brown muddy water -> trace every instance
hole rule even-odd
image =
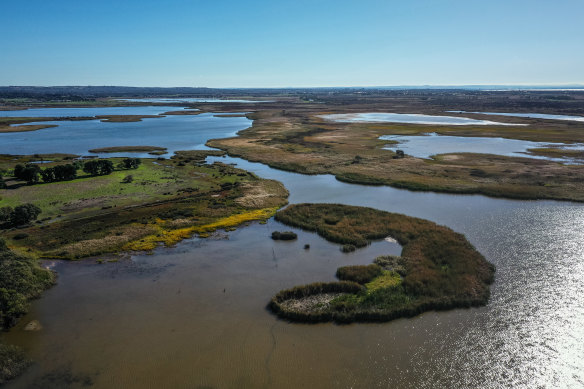
[[[219,159],[224,162],[232,162],[263,177],[282,181],[290,191],[290,202],[332,202],[367,206],[429,219],[465,234],[483,255],[498,267],[490,301],[486,307],[426,313],[417,317],[378,324],[320,325],[294,324],[279,320],[264,308],[272,295],[281,289],[309,282],[333,280],[337,266],[369,263],[376,255],[400,253],[399,246],[382,240],[348,255],[314,234],[286,227],[272,220],[265,225],[254,223],[229,233],[220,232],[211,239],[194,238],[169,249],[160,247],[153,255],[138,255],[113,263],[97,264],[94,260],[54,263],[60,282],[32,304],[31,312],[11,331],[1,335],[4,341],[22,346],[36,362],[23,376],[5,386],[10,389],[27,388],[416,388],[584,387],[584,208],[581,204],[547,201],[515,201],[473,196],[412,192],[385,187],[368,187],[342,183],[329,176],[305,176],[271,169],[263,165],[230,158]],[[293,242],[272,241],[269,236],[273,230],[295,230],[300,238]],[[37,319],[44,328],[36,332],[23,331],[26,323]]]

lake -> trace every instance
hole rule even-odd
[[[17,154],[67,153],[81,155],[90,155],[88,149],[116,146],[158,146],[168,148],[169,153],[179,150],[206,149],[205,142],[209,139],[235,136],[237,132],[251,126],[251,121],[245,117],[217,117],[211,112],[197,115],[170,115],[158,118],[146,118],[139,122],[103,122],[99,120],[35,122],[35,124],[53,124],[59,127],[26,132],[0,133],[0,153]],[[130,107],[126,110],[117,110],[116,115],[145,114],[157,114],[171,110],[176,111],[178,107]],[[92,116],[105,114],[97,109],[83,109],[79,116]],[[60,112],[51,114],[45,110],[37,114],[44,116],[67,116],[67,109],[55,109]],[[129,153],[107,153],[100,156],[127,156]],[[131,153],[136,157],[153,157],[145,153]],[[105,108],[103,112],[112,112],[110,108]],[[14,111],[0,111],[0,113],[11,113]]]
[[[235,164],[262,177],[280,180],[290,190],[290,202],[329,202],[367,206],[431,220],[465,234],[471,243],[498,268],[490,302],[486,307],[426,313],[410,319],[374,324],[294,324],[279,320],[265,309],[270,297],[279,290],[308,282],[333,280],[337,266],[370,263],[376,255],[400,253],[398,244],[379,241],[349,254],[341,253],[339,246],[325,241],[315,234],[281,225],[272,219],[265,226],[255,222],[228,233],[220,232],[210,239],[191,238],[172,248],[159,248],[151,255],[136,255],[116,263],[97,264],[93,260],[53,263],[59,274],[59,284],[33,302],[31,311],[12,331],[2,334],[4,341],[20,345],[37,361],[22,377],[5,386],[9,388],[53,387],[138,388],[212,388],[270,387],[285,388],[312,387],[334,388],[411,387],[578,387],[584,385],[584,301],[584,240],[581,227],[584,223],[584,209],[581,204],[550,201],[520,201],[489,198],[477,195],[455,195],[406,191],[383,186],[371,187],[343,183],[328,175],[308,176],[276,170],[261,164],[228,157],[213,157],[208,160]],[[284,229],[299,233],[297,242],[271,241],[270,232]],[[35,318],[44,326],[40,332],[25,332],[22,327]],[[151,119],[135,124],[163,123],[163,119]]]

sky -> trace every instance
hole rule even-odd
[[[249,87],[379,86],[404,85],[543,85],[584,84],[584,0],[407,0],[400,1],[348,0],[242,1],[156,0],[50,0],[0,0],[0,85],[113,85],[136,86]]]

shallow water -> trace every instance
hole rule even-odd
[[[213,113],[205,113],[197,115],[169,115],[164,117],[144,119],[139,122],[102,122],[98,120],[38,122],[34,124],[54,124],[58,126],[37,131],[6,133],[0,133],[0,153],[18,154],[67,153],[82,155],[89,155],[89,149],[115,146],[156,146],[168,148],[169,153],[179,150],[206,149],[204,145],[208,139],[234,136],[237,132],[250,126],[251,121],[245,117],[215,117]],[[120,111],[120,114],[133,114],[135,108],[157,108],[151,112],[166,112],[171,108],[176,111],[176,107],[129,107],[129,111]],[[130,152],[101,154],[104,156],[128,156]],[[133,157],[153,157],[145,153],[130,153]],[[101,111],[93,111],[92,115],[102,115]]]
[[[479,153],[492,154],[506,156],[525,157],[550,160],[561,162],[574,162],[569,158],[556,158],[532,155],[528,153],[528,149],[550,147],[556,147],[565,148],[573,150],[584,150],[584,144],[572,144],[537,142],[513,139],[490,137],[463,137],[440,135],[433,133],[414,136],[392,135],[386,135],[379,137],[379,139],[396,141],[400,144],[393,144],[386,147],[386,149],[401,149],[408,155],[420,158],[429,158],[433,155],[452,153]]]
[[[349,114],[338,114],[320,115],[320,117],[330,121],[349,123],[381,123],[386,122],[399,123],[422,124],[447,125],[493,125],[522,126],[523,124],[502,123],[485,120],[480,120],[462,117],[413,114],[385,113],[351,113]]]
[[[272,100],[256,100],[234,99],[228,99],[206,98],[138,98],[136,99],[119,99],[120,101],[137,102],[162,103],[194,103],[198,102],[205,103],[259,103],[272,102]]]
[[[79,108],[34,108],[22,110],[8,111],[0,111],[0,117],[89,117],[99,115],[157,115],[165,112],[182,110],[183,108],[172,106],[135,106],[133,107],[101,107]]]
[[[256,223],[213,239],[190,239],[170,249],[159,249],[152,255],[133,256],[131,260],[99,265],[91,261],[58,263],[59,285],[45,293],[19,325],[2,338],[24,347],[37,362],[25,375],[6,388],[55,387],[82,387],[82,383],[92,383],[95,388],[232,388],[251,387],[282,388],[315,387],[331,388],[414,387],[432,388],[455,387],[580,387],[584,385],[584,301],[584,239],[582,232],[584,209],[581,204],[549,201],[512,201],[479,196],[411,192],[385,187],[370,187],[341,183],[330,175],[307,176],[275,170],[264,165],[235,158],[209,158],[236,164],[261,176],[281,180],[290,191],[290,202],[332,202],[367,206],[429,219],[463,233],[498,268],[490,302],[486,307],[427,313],[414,318],[379,324],[315,325],[291,324],[277,319],[264,309],[270,297],[280,289],[307,282],[332,280],[337,266],[369,263],[376,255],[399,252],[398,245],[381,241],[350,254],[340,253],[338,245],[331,244],[310,233],[284,226],[272,220],[265,225]],[[295,230],[300,238],[293,242],[276,242],[268,238],[272,230]],[[25,323],[37,318],[45,329],[35,333],[22,331]]]
[[[540,119],[565,120],[572,121],[579,121],[584,122],[584,116],[559,115],[555,115],[536,113],[512,113],[490,112],[480,112],[458,111],[445,111],[452,113],[468,113],[489,115],[493,115],[515,117],[537,118]]]

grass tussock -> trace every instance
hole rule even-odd
[[[447,228],[425,220],[368,208],[333,204],[296,204],[278,212],[275,218],[286,224],[314,231],[329,241],[362,247],[371,240],[392,236],[403,246],[402,257],[384,256],[376,258],[374,264],[366,266],[348,266],[337,269],[337,278],[365,285],[362,289],[354,292],[344,292],[331,300],[326,309],[313,312],[297,308],[288,309],[294,305],[286,304],[285,308],[277,306],[283,295],[271,300],[270,307],[281,317],[292,320],[312,322],[333,320],[341,322],[364,321],[384,321],[405,316],[412,316],[431,309],[445,309],[483,305],[487,303],[489,296],[489,286],[494,278],[494,268],[463,236]]]

